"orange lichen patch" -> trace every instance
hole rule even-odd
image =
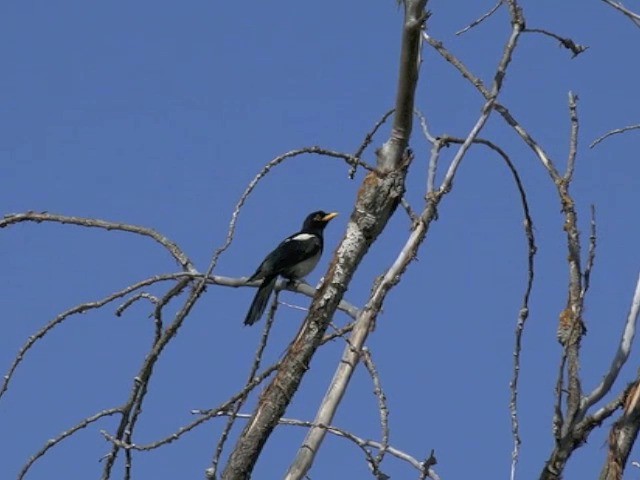
[[[573,319],[574,319],[572,310],[570,308],[566,308],[560,313],[559,317],[559,321],[557,333],[557,337],[560,343],[564,345],[569,337],[573,324]]]

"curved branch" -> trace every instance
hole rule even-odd
[[[14,374],[19,365],[24,359],[25,354],[33,347],[36,342],[44,337],[48,332],[61,323],[67,318],[73,315],[83,313],[89,310],[96,309],[125,296],[139,289],[162,281],[173,280],[176,278],[176,274],[168,274],[151,277],[129,286],[97,301],[83,303],[72,308],[58,315],[46,325],[28,338],[16,355],[7,373],[3,378],[3,382],[0,388],[0,398],[6,392]]]
[[[44,447],[43,447],[30,458],[20,471],[17,478],[18,480],[22,480],[36,461],[47,453],[47,451],[60,443],[65,439],[76,433],[78,431],[85,428],[89,425],[106,416],[110,416],[121,412],[121,408],[117,407],[101,411],[92,416],[86,418],[74,426],[60,434],[56,437],[47,441]]]
[[[599,385],[587,396],[582,399],[580,407],[580,414],[579,418],[584,415],[589,408],[603,398],[606,393],[609,392],[613,384],[617,378],[629,355],[635,334],[637,322],[640,311],[640,275],[639,275],[627,320],[622,334],[618,348],[608,371]]]
[[[196,273],[197,271],[193,264],[184,252],[173,242],[163,235],[152,229],[140,226],[108,221],[97,219],[72,216],[68,216],[44,212],[40,213],[34,212],[25,212],[25,213],[5,215],[3,219],[0,219],[0,228],[4,228],[11,225],[22,222],[49,222],[65,224],[71,224],[85,227],[122,231],[148,237],[165,247],[183,269],[185,271],[192,273]]]
[[[511,396],[509,406],[511,417],[512,434],[514,441],[514,447],[512,453],[511,479],[515,479],[516,467],[519,457],[521,440],[517,407],[518,403],[518,391],[522,345],[522,338],[527,320],[529,316],[529,302],[533,286],[535,272],[534,267],[534,257],[537,251],[535,240],[533,221],[531,217],[529,206],[525,189],[517,169],[505,151],[492,142],[482,138],[475,138],[474,143],[483,145],[494,151],[502,158],[513,177],[519,194],[524,217],[523,223],[528,247],[527,262],[527,280],[517,321],[514,342],[513,367],[510,385]],[[439,141],[444,144],[453,143],[462,144],[464,139],[447,136],[439,137]]]
[[[635,125],[631,125],[624,127],[612,130],[599,137],[590,144],[589,146],[590,150],[606,139],[611,136],[627,132],[627,131],[640,129],[640,124]]]
[[[571,51],[572,53],[572,58],[574,58],[585,51],[590,47],[584,46],[576,43],[570,38],[560,36],[554,33],[547,31],[543,29],[533,28],[527,28],[523,31],[526,33],[536,33],[548,36],[560,42],[561,46]]]

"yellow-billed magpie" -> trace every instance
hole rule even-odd
[[[307,216],[300,231],[286,238],[270,253],[266,257],[248,281],[262,280],[244,321],[244,325],[252,325],[262,317],[270,296],[274,288],[278,275],[291,280],[302,279],[314,269],[320,258],[323,248],[323,230],[331,219],[339,214],[335,212],[329,213],[322,211],[316,211]]]

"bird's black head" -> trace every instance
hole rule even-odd
[[[327,213],[323,211],[315,211],[306,217],[303,226],[302,231],[321,231],[325,228],[329,221],[339,214],[336,212]]]

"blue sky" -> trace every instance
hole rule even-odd
[[[223,243],[233,207],[249,181],[276,155],[311,144],[352,153],[395,98],[401,12],[393,1],[357,2],[85,2],[5,2],[0,19],[0,204],[3,214],[32,210],[99,218],[151,227],[177,242],[203,272],[215,248]],[[419,458],[435,448],[441,478],[508,478],[512,445],[508,407],[514,328],[526,277],[526,249],[519,201],[508,171],[492,153],[477,147],[469,153],[416,261],[389,297],[369,344],[390,404],[391,444]],[[580,148],[573,188],[583,233],[588,231],[588,205],[597,205],[598,254],[585,314],[589,332],[583,343],[582,383],[589,392],[608,368],[628,310],[640,263],[638,131],[613,137],[591,151],[587,144],[608,130],[639,122],[637,27],[602,2],[554,1],[523,2],[528,27],[547,29],[591,47],[575,60],[548,37],[525,35],[510,67],[501,100],[562,167],[568,151],[567,92],[579,94]],[[148,304],[138,303],[117,319],[115,305],[69,319],[28,352],[0,406],[2,478],[14,478],[26,459],[52,438],[90,414],[123,403],[154,334]],[[156,243],[128,234],[49,224],[23,224],[0,230],[0,308],[3,313],[0,364],[3,374],[26,339],[59,313],[80,303],[95,300],[151,275],[179,271],[174,261]],[[566,300],[567,256],[560,209],[553,185],[537,160],[496,114],[481,135],[504,147],[518,167],[529,195],[539,252],[529,322],[525,333],[520,396],[521,447],[520,479],[537,477],[552,447],[551,422],[554,382],[561,349],[555,339],[557,317]],[[243,385],[264,324],[242,327],[253,289],[209,288],[158,363],[136,437],[139,444],[165,437],[193,419],[191,409],[215,407]],[[258,186],[242,211],[233,245],[223,256],[215,273],[231,276],[249,275],[278,240],[298,229],[306,213],[319,209],[342,213],[326,230],[326,255],[308,281],[317,282],[345,228],[363,173],[349,181],[347,166],[339,160],[304,155],[275,168]],[[490,8],[494,2],[433,2],[429,29],[479,76],[489,80],[509,30],[506,12],[502,11],[459,38],[453,33]],[[477,119],[483,99],[433,51],[426,46],[416,104],[428,117],[432,133],[465,136]],[[135,457],[134,478],[203,478],[223,422],[216,419],[167,447]],[[115,431],[115,419],[107,419],[80,432],[36,463],[27,478],[98,478],[107,445],[98,430]],[[399,210],[356,274],[345,298],[359,306],[366,300],[373,279],[387,268],[405,243],[410,223]],[[334,423],[368,439],[379,437],[376,402],[366,370],[359,368]],[[320,350],[286,416],[311,420],[344,346],[337,341]],[[344,440],[329,437],[311,473],[312,478],[366,478],[369,474],[360,451]],[[280,478],[306,432],[296,427],[279,427],[267,445],[253,478]],[[609,420],[570,461],[565,478],[584,478],[602,465]],[[411,144],[417,154],[407,184],[407,200],[421,209],[429,149],[417,128]],[[304,317],[299,310],[281,307],[266,355],[272,362],[282,353]],[[416,478],[407,466],[390,458],[383,469],[394,478]],[[635,376],[639,358],[635,350],[615,388],[616,392]],[[389,130],[383,129],[364,158],[370,163]],[[282,300],[306,307],[309,299],[286,292]]]

